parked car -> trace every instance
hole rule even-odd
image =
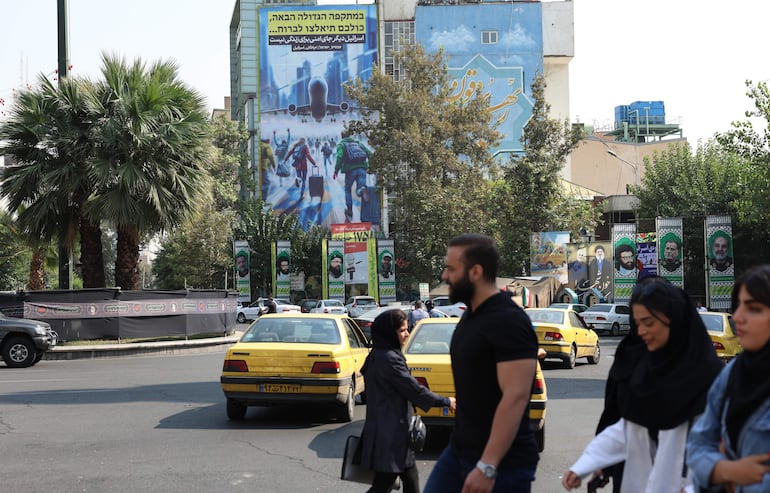
[[[298,302],[298,304],[302,313],[310,313],[310,310],[315,307],[318,301],[317,299],[303,299]]]
[[[606,332],[613,336],[619,335],[623,331],[628,332],[630,329],[630,309],[628,305],[624,304],[599,303],[589,307],[589,308],[581,313],[581,318],[585,321],[586,325],[598,333],[602,332]]]
[[[347,309],[340,300],[332,299],[323,299],[318,301],[314,307],[310,311],[310,313],[326,313],[345,314],[349,314]]]
[[[7,317],[0,312],[0,356],[8,367],[20,368],[33,366],[41,360],[46,352],[54,348],[58,342],[58,334],[53,331],[48,323],[36,320]]]
[[[553,303],[547,308],[569,309],[574,311],[579,314],[585,311],[590,307],[584,304],[562,303]]]
[[[455,391],[449,352],[449,345],[458,320],[457,318],[427,318],[419,320],[405,344],[404,354],[411,373],[420,383],[434,392],[444,396],[455,396]],[[544,450],[547,391],[544,377],[538,362],[530,400],[529,413],[530,425],[535,432],[538,448],[541,452]],[[418,412],[427,426],[454,426],[454,415],[447,407],[434,408],[426,412],[418,408]]]
[[[354,318],[365,311],[374,308],[378,306],[376,299],[370,296],[361,295],[359,296],[353,296],[348,299],[345,305],[350,316]]]
[[[467,304],[460,302],[452,303],[447,296],[438,296],[431,299],[435,307],[440,309],[444,313],[451,317],[461,317],[467,308]]]
[[[570,309],[546,308],[528,308],[524,310],[531,320],[537,335],[539,347],[545,350],[547,358],[558,358],[563,362],[563,366],[570,369],[574,368],[577,358],[586,357],[589,364],[598,364],[601,353],[598,335],[586,325],[577,312]]]
[[[238,323],[244,323],[255,320],[262,315],[267,313],[268,309],[268,298],[260,297],[255,301],[248,305],[239,307],[236,319]],[[274,298],[277,313],[301,313],[301,309],[299,305],[292,304],[287,300]]]
[[[719,358],[726,362],[738,355],[742,350],[739,340],[735,332],[735,326],[732,317],[729,313],[715,312],[698,312],[702,318],[712,341],[712,344]]]
[[[284,313],[263,315],[250,326],[237,343],[230,347],[225,357],[221,377],[221,386],[227,400],[227,415],[230,420],[243,420],[248,406],[260,406],[294,404],[312,404],[308,409],[315,409],[318,404],[333,404],[337,406],[337,415],[342,421],[349,422],[354,418],[355,397],[364,394],[364,380],[360,370],[369,352],[366,339],[353,321],[346,315]]]
[[[396,304],[368,309],[353,318],[366,337],[369,342],[371,339],[371,325],[376,317],[385,311],[395,309],[401,309],[408,315],[413,308],[413,305]]]

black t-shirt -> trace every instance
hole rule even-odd
[[[489,437],[494,415],[502,395],[497,378],[496,363],[522,359],[536,359],[538,346],[536,336],[528,315],[506,294],[501,292],[485,300],[477,309],[466,311],[456,328],[451,341],[451,356],[457,403],[455,426],[451,439],[453,446],[461,457],[474,463],[480,459]],[[527,404],[514,442],[498,467],[504,469],[534,466],[539,460],[534,434],[530,427]]]

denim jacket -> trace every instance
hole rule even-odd
[[[766,454],[770,449],[770,399],[765,400],[747,420],[739,434],[737,446],[731,442],[727,432],[725,420],[726,402],[725,394],[727,382],[734,360],[721,371],[709,390],[705,412],[692,428],[687,443],[687,462],[691,470],[695,485],[705,492],[719,491],[720,485],[709,485],[709,479],[718,460],[735,459],[755,454]],[[760,483],[736,487],[735,493],[758,493],[770,491],[770,474],[765,474]],[[724,444],[726,454],[719,453],[719,443]]]

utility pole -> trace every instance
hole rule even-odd
[[[67,0],[57,0],[58,38],[58,82],[60,85],[68,73],[69,60],[68,53],[68,17]],[[58,250],[59,264],[58,274],[59,282],[59,289],[70,289],[72,284],[72,271],[71,252],[64,243],[65,232],[62,231],[59,238]]]

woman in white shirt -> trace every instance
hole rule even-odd
[[[688,431],[697,416],[703,412],[709,387],[723,366],[716,355],[705,327],[688,295],[681,289],[658,277],[647,277],[635,287],[630,302],[632,314],[630,332],[618,346],[608,379],[608,387],[614,387],[615,402],[607,402],[606,406],[615,406],[620,419],[606,428],[590,442],[579,459],[563,477],[562,484],[568,490],[580,487],[582,478],[625,460],[621,492],[678,493],[690,483],[684,460]]]

